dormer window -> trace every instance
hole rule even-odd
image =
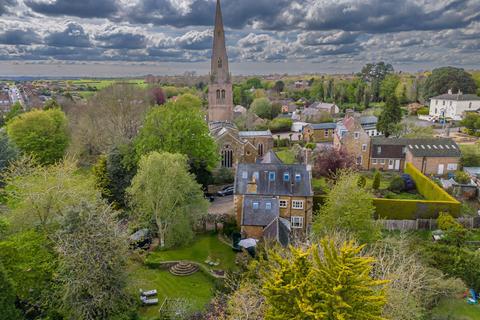
[[[382,149],[380,145],[377,149],[377,154],[381,154]]]
[[[272,203],[270,202],[266,202],[265,205],[265,209],[267,210],[271,210],[272,208]]]
[[[254,210],[258,210],[259,208],[259,202],[254,202],[253,201],[252,206]]]
[[[253,174],[253,178],[254,177],[257,182],[259,178],[259,172],[254,172]]]
[[[275,182],[275,172],[269,172],[269,181],[273,182],[274,180]]]
[[[284,181],[286,182],[290,181],[290,177],[288,172],[285,172],[283,178]]]
[[[295,173],[295,181],[297,182],[301,182],[301,174],[297,173],[296,175]]]
[[[247,171],[243,171],[242,174],[242,179],[247,179],[248,177],[248,172]]]

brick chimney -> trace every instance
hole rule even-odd
[[[347,109],[345,113],[345,119],[352,118],[353,118],[355,113],[354,112],[352,109]]]
[[[253,175],[252,178],[252,180],[248,182],[247,187],[247,193],[252,194],[256,194],[257,192],[257,183],[255,175]]]

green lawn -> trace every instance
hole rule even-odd
[[[277,155],[283,163],[288,164],[293,164],[296,162],[294,153],[289,149],[287,148],[283,148],[277,151],[276,152]]]
[[[208,235],[202,235],[197,237],[192,244],[187,247],[164,251],[157,251],[150,254],[147,258],[149,262],[174,261],[181,260],[188,260],[201,263],[208,267],[210,267],[203,262],[209,257],[214,260],[218,260],[220,262],[219,266],[214,267],[217,269],[229,270],[235,268],[235,252],[233,252],[232,248],[219,241],[216,234],[212,234]]]
[[[155,306],[143,307],[139,308],[139,313],[142,319],[149,320],[156,319],[159,315],[158,311],[162,302],[166,298],[184,298],[191,304],[192,312],[203,310],[206,304],[210,301],[213,296],[213,282],[210,277],[200,271],[188,277],[177,277],[164,270],[152,269],[136,263],[130,267],[130,281],[129,285],[130,289],[134,294],[138,293],[140,289],[145,290],[150,290],[155,289],[158,291],[159,305]]]
[[[321,194],[328,193],[330,190],[330,188],[327,182],[325,177],[324,177],[317,179],[318,178],[313,178],[312,181],[312,187],[316,195],[317,194]]]
[[[431,319],[437,320],[445,320],[449,319],[454,320],[480,320],[480,305],[469,305],[462,299],[452,299],[450,300],[445,300],[441,301],[439,305],[433,310]]]

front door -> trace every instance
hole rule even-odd
[[[443,175],[444,173],[444,164],[439,164],[438,169],[438,175]]]
[[[389,170],[393,170],[394,166],[394,160],[392,160],[390,159],[388,164],[388,168]]]
[[[395,170],[399,171],[400,169],[400,160],[395,160]]]

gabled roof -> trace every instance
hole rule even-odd
[[[433,138],[431,139],[412,139],[408,141],[407,148],[409,152],[411,152],[414,157],[461,157],[461,152],[458,146],[452,139],[440,138]]]
[[[377,137],[373,137],[371,141],[373,146],[395,145],[405,146],[413,139],[399,138],[395,138]]]
[[[240,163],[237,168],[235,180],[235,194],[252,194],[268,196],[313,196],[310,173],[305,165],[297,165],[275,164],[271,163],[267,164],[252,164]],[[247,186],[249,182],[253,180],[254,174],[257,187],[257,193],[251,193],[247,192]],[[288,182],[284,177],[288,174]],[[297,182],[296,176],[299,178]]]
[[[318,130],[331,129],[335,129],[337,128],[337,124],[332,122],[333,123],[326,123],[312,124],[308,124],[313,128],[311,129]]]
[[[375,116],[362,116],[364,117],[360,117],[360,122],[362,126],[365,125],[370,124],[374,124],[378,123],[378,118]]]
[[[434,97],[433,97],[430,99],[443,100],[463,101],[476,101],[480,100],[480,97],[474,94],[444,94]]]
[[[278,198],[274,197],[268,197],[247,195],[243,199],[243,206],[242,225],[253,226],[260,226],[265,227],[272,223],[275,219],[279,217],[279,203]]]

